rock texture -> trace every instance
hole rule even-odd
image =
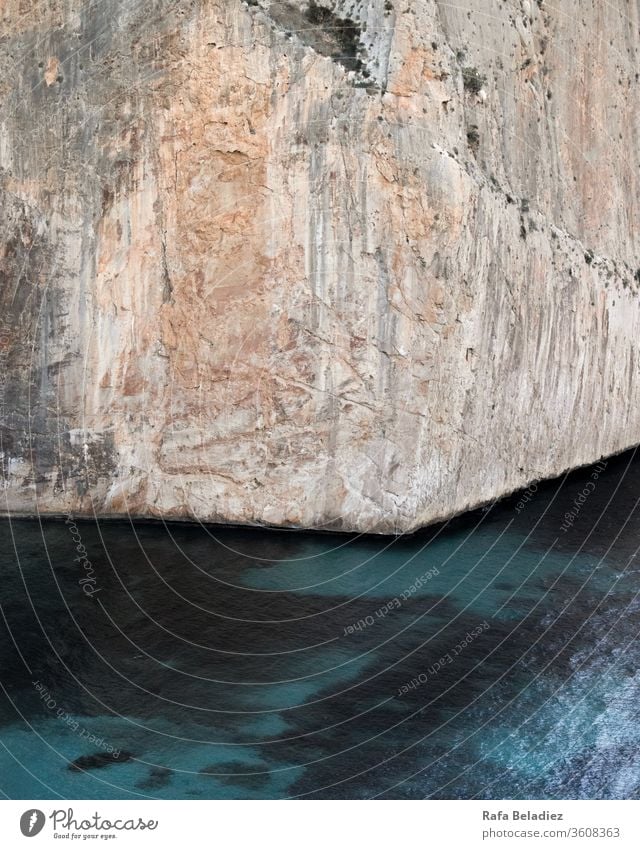
[[[316,0],[5,0],[0,15],[0,350],[3,379],[1,447],[6,511],[143,516],[388,532],[412,530],[640,442],[640,180],[640,8],[637,2],[517,0]]]

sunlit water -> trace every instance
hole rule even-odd
[[[2,674],[0,788],[10,798],[425,798],[630,798],[640,791],[640,687],[639,616],[640,462],[625,454],[596,475],[588,470],[465,519],[406,539],[123,523],[77,523],[77,534],[65,522],[1,521]],[[68,765],[80,756],[123,752],[119,760],[74,771]],[[588,492],[569,528],[565,516],[581,492]]]

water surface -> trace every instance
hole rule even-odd
[[[639,543],[640,461],[630,453],[457,521],[404,539],[118,522],[1,521],[2,691],[0,705],[0,789],[9,798],[636,798],[640,790]],[[102,755],[103,763],[78,770],[68,768],[75,759]]]

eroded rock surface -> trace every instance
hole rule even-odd
[[[387,0],[219,0],[7,0],[0,23],[0,351],[3,380],[1,443],[6,502],[9,512],[130,515],[386,532],[411,530],[640,442],[639,356],[640,304],[640,129],[638,4],[583,0],[469,0],[463,3]]]

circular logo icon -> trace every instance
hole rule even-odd
[[[20,820],[20,828],[23,835],[27,837],[32,837],[38,834],[42,829],[45,823],[45,815],[40,809],[31,809],[24,812]]]

